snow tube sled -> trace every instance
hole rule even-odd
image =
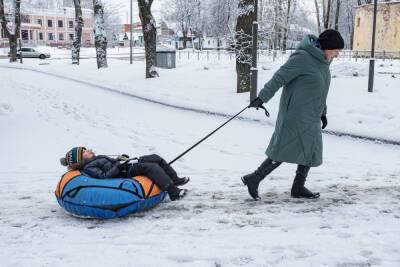
[[[63,175],[57,186],[55,193],[58,202],[62,208],[74,215],[82,217],[108,219],[111,218],[122,217],[132,213],[149,209],[161,202],[166,197],[166,192],[162,192],[149,178],[142,176],[138,176],[131,179],[127,178],[99,179],[90,177],[79,171],[70,171]]]

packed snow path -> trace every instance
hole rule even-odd
[[[380,145],[329,136],[324,137],[324,165],[311,169],[308,181],[309,188],[321,192],[320,200],[299,200],[288,197],[296,166],[285,163],[260,185],[262,201],[256,202],[250,200],[245,187],[240,183],[240,176],[254,169],[264,158],[264,151],[274,128],[247,121],[233,121],[174,165],[180,174],[193,177],[187,187],[190,191],[188,196],[177,202],[166,201],[151,211],[111,221],[84,220],[71,217],[58,206],[53,191],[64,169],[59,165],[59,158],[73,145],[85,145],[102,154],[128,153],[132,156],[157,153],[170,160],[223,122],[223,118],[185,112],[103,91],[73,82],[62,82],[57,78],[39,76],[29,71],[1,70],[0,121],[1,125],[0,206],[0,261],[3,266],[226,266],[399,266],[400,262],[400,167],[400,155],[398,146]]]

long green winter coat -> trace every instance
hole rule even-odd
[[[321,127],[321,115],[326,114],[326,100],[331,79],[329,67],[330,63],[326,58],[322,50],[316,46],[317,37],[312,35],[307,35],[298,46],[296,51],[292,54],[286,63],[277,71],[260,92],[259,96],[264,102],[268,102],[281,87],[284,86],[280,101],[279,113],[277,119],[274,133],[265,154],[272,160],[282,162],[294,163],[312,167],[318,166],[322,164],[322,155],[323,151]]]

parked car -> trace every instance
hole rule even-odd
[[[22,57],[25,58],[39,58],[41,59],[50,58],[50,54],[49,53],[45,53],[34,48],[26,47],[22,47],[22,48],[17,50],[17,58],[20,58],[21,56],[21,51],[22,53]],[[10,57],[10,53],[8,53],[9,58]]]

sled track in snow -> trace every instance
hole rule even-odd
[[[123,91],[113,88],[92,83],[81,80],[74,78],[61,76],[61,75],[33,69],[23,67],[7,66],[0,66],[0,68],[10,69],[25,70],[34,72],[50,76],[69,81],[71,81],[106,91],[116,93],[121,95],[130,97],[172,108],[187,111],[208,115],[221,117],[224,118],[230,118],[234,115],[224,113],[211,111],[195,108],[181,106],[168,103],[141,96]],[[354,134],[335,131],[323,130],[322,132],[325,134],[331,135],[339,137],[347,137],[353,139],[364,141],[372,142],[378,144],[384,144],[400,146],[400,141],[358,135]],[[273,124],[269,122],[265,122],[265,123],[258,119],[249,118],[249,117],[238,116],[236,119],[238,120],[252,122],[261,123],[261,124],[273,126]]]

